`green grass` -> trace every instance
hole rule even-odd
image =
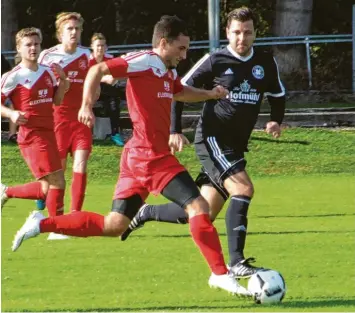
[[[122,244],[119,239],[103,238],[73,239],[66,241],[47,241],[44,235],[24,243],[17,253],[10,251],[12,237],[34,206],[33,201],[13,200],[8,202],[2,213],[2,311],[214,311],[319,311],[355,311],[355,263],[354,156],[355,131],[335,131],[291,129],[277,143],[259,132],[253,134],[248,161],[248,171],[253,178],[256,192],[249,214],[249,233],[245,255],[257,257],[257,263],[280,271],[285,278],[288,289],[284,303],[274,306],[262,306],[254,304],[251,300],[235,298],[221,291],[210,290],[207,285],[209,271],[190,238],[187,225],[176,225],[151,222]],[[84,209],[104,213],[109,211],[116,175],[117,155],[122,150],[113,146],[103,144],[95,146],[90,166],[90,179]],[[30,177],[14,145],[4,145],[2,151],[3,181],[12,183],[24,181]],[[180,159],[196,174],[199,167],[191,147],[179,155]],[[228,251],[223,212],[215,222],[226,256]],[[151,197],[148,202],[161,203],[166,201],[161,197]]]

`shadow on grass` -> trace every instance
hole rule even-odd
[[[338,217],[351,216],[355,216],[355,213],[335,213],[333,214],[325,214],[307,215],[279,215],[275,216],[269,215],[261,216],[263,215],[252,217],[255,218],[296,218],[308,218],[331,217]]]
[[[188,306],[184,305],[174,306],[153,306],[131,307],[109,307],[87,308],[77,308],[73,310],[64,309],[44,310],[47,312],[67,312],[71,311],[80,312],[126,312],[149,311],[192,311],[197,312],[202,310],[207,311],[213,310],[216,311],[229,309],[232,311],[239,311],[242,309],[251,309],[260,307],[249,300],[245,300],[249,302],[243,304],[237,301],[235,305],[223,305],[222,303],[219,305],[194,305]],[[318,300],[290,300],[280,304],[268,306],[272,311],[277,311],[277,308],[283,309],[305,309],[309,308],[313,309],[320,308],[332,308],[343,307],[351,309],[355,309],[355,299],[320,299]],[[22,312],[26,312],[26,310],[21,310]],[[36,313],[40,311],[32,311]]]
[[[254,141],[258,141],[271,142],[279,144],[293,144],[306,145],[310,145],[310,142],[302,140],[287,140],[268,138],[251,136],[251,140]]]
[[[302,230],[298,231],[282,231],[276,232],[278,231],[272,232],[273,231],[255,232],[248,232],[248,235],[287,235],[318,234],[330,234],[351,233],[355,233],[355,230],[346,230],[332,231],[318,230],[320,231],[314,230]],[[151,237],[156,238],[189,238],[192,236],[189,234],[168,234],[146,235],[140,235],[135,232],[133,236],[132,234],[130,237],[143,238]],[[219,236],[221,237],[225,237],[228,235],[227,234],[223,232],[219,232]]]

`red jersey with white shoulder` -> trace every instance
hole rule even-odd
[[[124,147],[128,148],[148,148],[158,152],[169,151],[168,140],[169,142],[169,136],[171,105],[174,94],[182,91],[183,87],[175,69],[168,69],[158,55],[152,51],[142,51],[128,54],[124,56],[112,59],[106,62],[111,74],[115,78],[119,78],[128,77],[126,88],[126,94],[128,109],[133,125],[133,136]]]
[[[83,84],[89,68],[89,62],[90,50],[84,47],[78,46],[75,52],[71,54],[65,52],[61,43],[49,49],[42,51],[39,58],[39,62],[45,65],[50,65],[53,63],[59,64],[63,69],[70,82],[70,89],[67,91],[61,104],[55,108],[55,119],[61,121],[67,120],[72,121],[77,120],[78,116],[78,112],[81,106],[83,90]]]
[[[53,99],[57,84],[56,79],[52,71],[49,67],[39,64],[37,71],[33,71],[19,64],[10,71],[4,74],[1,79],[1,100],[3,104],[8,97],[11,101],[15,110],[24,112],[28,122],[20,127],[20,132],[28,132],[32,130],[53,130],[54,126],[53,117]]]
[[[98,64],[98,63],[93,54],[91,54],[89,60],[89,67],[92,67],[94,65]],[[104,61],[106,61],[114,58],[114,56],[110,54],[106,53],[105,53],[103,57],[102,63]]]

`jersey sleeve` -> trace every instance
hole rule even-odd
[[[212,65],[211,58],[210,54],[207,54],[199,60],[185,75],[181,80],[182,85],[187,85],[195,87],[200,88],[204,86],[206,82],[212,81],[213,77],[212,72]]]
[[[268,85],[267,89],[265,93],[266,96],[277,97],[281,97],[285,95],[285,89],[280,79],[277,63],[275,58],[272,58],[270,66],[270,73]]]
[[[14,90],[15,90],[17,83],[16,85],[15,79],[15,75],[14,75],[9,72],[5,74],[4,74],[1,79],[1,103],[4,104],[7,98],[8,99],[11,95]]]
[[[182,91],[184,87],[183,86],[181,82],[181,80],[179,76],[177,76],[174,81],[173,93],[176,94]]]
[[[42,64],[43,65],[50,66],[51,64],[50,56],[49,55],[48,50],[43,50],[40,54],[39,58],[38,59],[38,63]]]
[[[150,54],[143,52],[136,52],[132,53],[106,61],[105,61],[110,71],[111,75],[115,78],[121,78],[138,76],[140,73],[149,69],[149,60]]]

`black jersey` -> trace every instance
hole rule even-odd
[[[221,85],[230,91],[226,99],[210,100],[205,102],[197,130],[197,140],[212,136],[217,137],[231,147],[238,147],[238,149],[246,149],[250,135],[256,123],[263,97],[265,95],[273,97],[284,97],[285,90],[280,80],[276,61],[270,53],[252,50],[250,56],[246,57],[242,57],[235,53],[230,46],[210,55],[205,55],[185,76],[182,80],[183,84],[207,89],[211,89],[217,85]]]

